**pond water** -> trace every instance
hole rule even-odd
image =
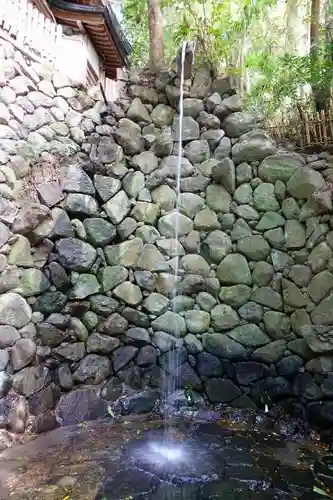
[[[47,434],[32,438],[24,444],[15,446],[0,455],[0,499],[33,500],[179,500],[250,500],[297,499],[308,500],[324,498],[313,491],[314,485],[320,486],[310,469],[326,451],[319,442],[312,439],[288,438],[280,434],[263,430],[255,430],[247,418],[239,421],[192,419],[180,418],[174,421],[167,436],[160,419],[151,417],[134,421],[111,422],[107,421],[98,421],[57,429]]]

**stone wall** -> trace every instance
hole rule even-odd
[[[148,412],[162,399],[171,351],[176,350],[179,368],[175,383],[181,401],[184,387],[191,386],[196,402],[224,403],[237,408],[263,408],[265,403],[320,425],[329,425],[333,418],[333,344],[331,330],[333,323],[333,241],[330,182],[325,182],[333,167],[333,157],[325,154],[307,156],[283,151],[255,123],[252,116],[241,110],[241,103],[227,79],[212,81],[209,69],[201,67],[185,87],[179,233],[180,243],[175,242],[176,167],[177,160],[179,80],[174,73],[163,74],[154,82],[131,76],[125,93],[106,115],[98,97],[71,86],[70,82],[25,59],[8,45],[1,47],[0,62],[4,75],[0,90],[0,371],[0,409],[3,426],[17,432],[29,427],[39,433],[60,424],[108,415],[108,405],[122,414]],[[178,258],[180,271],[178,280],[173,276]]]

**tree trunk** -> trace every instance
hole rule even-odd
[[[148,0],[148,10],[149,32],[149,46],[150,68],[152,71],[157,72],[163,66],[164,62],[164,45],[163,26],[163,22],[162,15],[159,3],[159,0]]]
[[[317,113],[327,109],[327,90],[325,87],[324,82],[318,81],[319,68],[320,60],[319,62],[320,53],[319,55],[320,43],[320,0],[311,0],[311,12],[310,35],[310,50],[311,68],[312,90]]]

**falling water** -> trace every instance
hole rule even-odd
[[[179,245],[179,206],[180,184],[181,173],[182,153],[182,139],[183,117],[184,76],[184,66],[187,42],[183,41],[181,48],[181,55],[180,66],[181,70],[180,79],[179,117],[178,156],[176,182],[176,195],[177,195],[175,212],[176,214],[176,219],[174,235],[175,237],[175,250],[176,260],[174,273],[175,277],[175,285],[173,291],[173,298],[177,297],[177,287],[179,271],[179,258],[177,254],[177,250]],[[167,401],[164,412],[166,436],[170,435],[170,418],[172,409],[172,405],[170,404],[170,397],[174,392],[176,388],[176,382],[179,375],[179,362],[177,358],[178,354],[178,350],[174,348],[169,352],[168,368],[168,372],[166,384]],[[177,338],[180,338],[179,332],[175,331],[173,335]]]

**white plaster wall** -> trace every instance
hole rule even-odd
[[[57,50],[55,65],[57,70],[63,73],[72,79],[74,82],[85,83],[87,70],[87,49],[85,40],[83,35],[66,36],[64,34]]]

